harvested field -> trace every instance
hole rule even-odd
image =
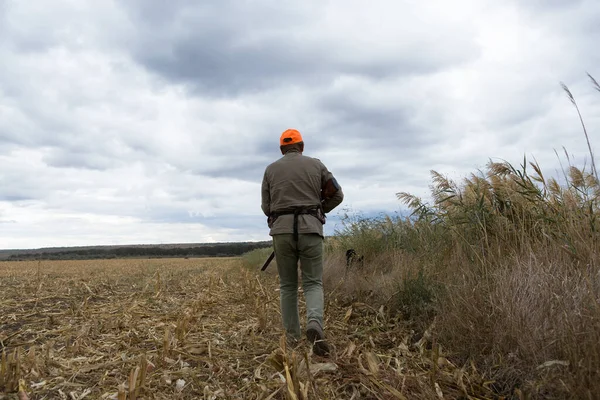
[[[488,386],[473,368],[459,368],[448,361],[442,349],[425,335],[418,340],[398,321],[388,318],[385,308],[372,310],[367,304],[337,304],[336,298],[327,297],[327,333],[335,353],[327,359],[314,356],[306,342],[295,349],[286,348],[280,325],[277,279],[273,267],[266,273],[244,269],[237,258],[208,259],[178,259],[10,262],[0,263],[0,348],[2,352],[0,375],[0,399],[355,399],[493,398]]]

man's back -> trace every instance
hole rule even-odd
[[[322,172],[326,169],[319,160],[303,155],[298,152],[290,152],[267,167],[265,174],[269,183],[270,199],[270,212],[279,212],[299,207],[318,206],[320,203],[320,193],[323,179]]]
[[[288,212],[298,208],[309,207],[321,207],[323,212],[328,212],[341,203],[344,195],[340,189],[333,198],[321,201],[321,190],[327,181],[334,178],[322,162],[318,159],[302,155],[300,151],[287,151],[284,156],[266,168],[262,184],[262,199],[261,206],[264,213],[268,216],[275,214]],[[321,221],[312,215],[298,215],[298,233],[315,233],[323,236],[323,229]],[[270,235],[293,233],[294,215],[286,214],[278,217],[271,227]]]

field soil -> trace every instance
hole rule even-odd
[[[179,259],[0,262],[0,350],[2,354],[0,373],[0,399],[330,399],[426,399],[493,398],[486,382],[472,367],[456,366],[428,334],[409,331],[402,320],[389,318],[385,308],[373,309],[367,304],[337,301],[334,288],[328,288],[326,298],[326,333],[334,352],[328,359],[313,355],[309,344],[304,341],[292,349],[287,345],[280,326],[278,285],[274,265],[265,273],[243,266],[239,258]]]

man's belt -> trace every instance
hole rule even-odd
[[[290,210],[286,210],[284,211],[271,213],[270,220],[270,224],[274,223],[279,216],[284,215],[294,215],[293,230],[293,237],[295,241],[298,241],[298,215],[311,215],[315,217],[323,224],[325,223],[325,216],[320,207],[321,206],[313,206],[309,207],[301,207]]]

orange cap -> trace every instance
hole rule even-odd
[[[298,131],[294,129],[287,129],[287,130],[283,132],[280,138],[280,146],[282,146],[303,142],[303,139],[299,131]]]

